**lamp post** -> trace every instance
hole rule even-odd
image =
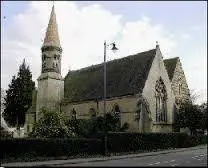
[[[105,128],[104,143],[104,153],[106,156],[107,152],[107,132],[106,125],[107,127],[106,114],[106,54],[107,46],[112,45],[112,46],[111,50],[114,51],[118,50],[118,48],[116,48],[115,43],[107,44],[105,40],[104,43],[104,116]]]

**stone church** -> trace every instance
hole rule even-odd
[[[123,58],[113,60],[106,63],[107,70],[106,73],[107,77],[106,108],[107,112],[111,112],[120,119],[121,127],[126,121],[129,125],[128,131],[137,132],[170,132],[174,131],[174,127],[175,115],[180,104],[190,100],[190,96],[188,87],[184,72],[179,57],[164,60],[158,43],[155,48],[136,54],[127,56]],[[103,91],[104,90],[103,83],[104,78],[103,67],[103,63],[97,65],[91,66],[77,70],[69,71],[67,75],[63,78],[61,75],[61,64],[62,50],[59,38],[54,5],[51,12],[49,23],[43,44],[41,48],[42,67],[41,74],[38,79],[38,88],[33,93],[33,100],[32,105],[26,116],[25,133],[31,132],[33,123],[38,121],[40,117],[40,109],[43,107],[59,112],[67,118],[82,118],[87,119],[104,114]]]

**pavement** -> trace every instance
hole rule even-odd
[[[184,148],[154,152],[135,154],[116,156],[105,157],[99,158],[83,158],[64,160],[49,160],[45,161],[29,162],[23,162],[5,163],[0,165],[3,167],[18,167],[45,166],[50,167],[57,166],[55,167],[68,166],[109,166],[136,166],[157,166],[161,164],[161,166],[170,166],[170,162],[173,166],[175,166],[179,164],[175,164],[176,160],[180,161],[179,165],[183,165],[187,166],[187,164],[198,166],[198,165],[203,166],[207,166],[207,145],[202,145],[198,146],[189,148]],[[187,163],[183,162],[186,160]]]

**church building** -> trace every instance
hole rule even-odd
[[[190,95],[184,72],[179,57],[164,60],[158,43],[155,48],[139,53],[110,61],[106,62],[106,111],[112,113],[120,119],[121,126],[125,123],[129,124],[128,131],[135,132],[174,132],[175,114],[180,104],[190,100]],[[77,70],[69,71],[67,75],[63,78],[61,75],[61,66],[62,50],[59,38],[54,5],[51,12],[49,23],[41,50],[42,68],[41,73],[38,79],[38,88],[33,93],[33,100],[32,105],[26,116],[25,132],[31,132],[33,123],[38,121],[41,116],[40,112],[41,108],[45,107],[51,110],[59,112],[67,118],[78,118],[89,119],[97,116],[104,115],[104,105],[103,101],[104,85],[104,64],[102,63]]]

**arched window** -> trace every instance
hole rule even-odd
[[[90,108],[89,112],[91,117],[91,118],[95,118],[96,116],[96,112],[94,108]]]
[[[119,118],[120,118],[120,109],[118,105],[116,104],[115,103],[113,110],[115,116]]]
[[[166,122],[167,120],[167,94],[166,87],[161,77],[160,78],[160,79],[156,81],[155,89],[156,95],[156,121],[159,122]]]
[[[140,120],[141,106],[141,102],[140,100],[137,104],[136,116],[135,120],[139,121]]]
[[[112,111],[115,117],[117,118],[118,122],[118,126],[121,127],[121,112],[120,108],[118,104],[115,104]]]
[[[71,112],[72,119],[76,119],[77,118],[77,114],[74,108],[73,108]]]

